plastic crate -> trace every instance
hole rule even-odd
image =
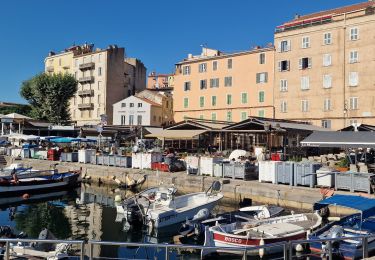
[[[215,163],[213,167],[214,170],[213,175],[215,177],[220,177],[220,178],[224,177],[223,172],[223,163]]]
[[[293,185],[294,183],[294,162],[284,162],[278,161],[280,162],[276,162],[275,168],[276,172],[276,184],[281,184],[279,183]]]
[[[315,163],[305,162],[301,162],[299,163],[295,163],[294,166],[294,185],[297,186],[299,185],[304,186],[314,187],[317,183],[316,172],[321,166],[321,164]]]

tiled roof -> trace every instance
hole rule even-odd
[[[152,105],[162,107],[160,106],[162,105],[157,103],[142,97],[138,97],[137,95],[137,98],[146,102]]]
[[[369,1],[368,2],[364,2],[348,6],[341,7],[334,9],[327,10],[319,12],[301,16],[298,18],[291,21],[289,21],[283,24],[286,24],[298,21],[320,17],[330,15],[334,15],[341,14],[358,10],[364,9],[371,6],[374,6],[375,2]]]

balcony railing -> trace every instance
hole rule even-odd
[[[87,77],[83,77],[79,78],[78,82],[79,81],[81,83],[89,83],[94,81],[94,77],[93,76],[89,76]]]
[[[82,104],[78,104],[78,108],[81,109],[93,109],[94,105],[93,103],[84,103]]]
[[[79,65],[79,69],[81,70],[85,70],[94,69],[95,67],[95,63],[93,62],[87,62],[89,63],[84,63]]]
[[[94,94],[94,90],[80,90],[79,92],[78,90],[78,95],[81,96],[93,96]]]
[[[52,66],[47,66],[46,70],[47,68],[47,72],[54,72],[54,67]]]

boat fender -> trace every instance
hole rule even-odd
[[[342,219],[339,217],[328,217],[327,220],[331,222],[335,221],[339,221]]]
[[[24,194],[23,194],[22,198],[25,199],[25,200],[30,198],[30,195],[26,193]]]
[[[265,248],[260,248],[259,251],[259,256],[262,258],[265,254]],[[259,246],[264,246],[265,244],[264,239],[262,238],[259,243]]]
[[[304,249],[302,244],[297,244],[295,249],[296,249],[297,252],[302,252]]]

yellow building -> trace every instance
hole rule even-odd
[[[238,122],[248,118],[248,116],[274,117],[273,97],[274,46],[270,46],[266,48],[257,47],[251,50],[233,53],[224,53],[217,50],[206,48],[202,48],[202,54],[195,56],[189,54],[188,58],[176,64],[173,95],[174,103],[174,116],[176,123],[187,117]]]
[[[276,50],[275,55],[275,86],[274,91],[276,114],[276,118],[305,121],[327,128],[340,129],[352,123],[358,123],[375,124],[375,90],[374,86],[375,78],[375,50],[374,46],[375,32],[375,2],[370,1],[302,16],[297,15],[294,19],[277,27],[274,37]]]

